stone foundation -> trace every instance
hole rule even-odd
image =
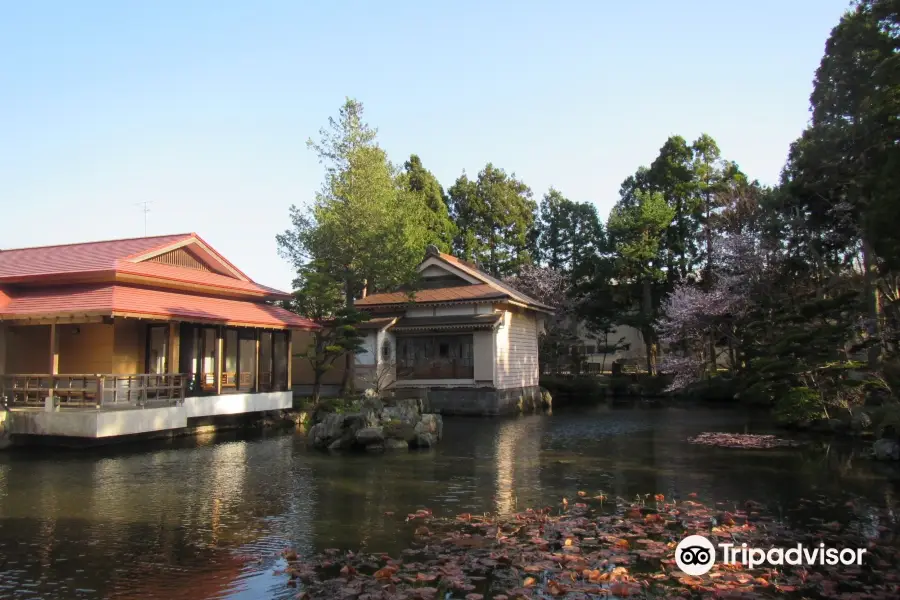
[[[425,395],[426,410],[444,415],[491,416],[514,414],[524,411],[538,410],[544,406],[540,386],[523,387],[498,390],[493,388],[430,388]]]

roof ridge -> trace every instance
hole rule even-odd
[[[192,231],[188,233],[164,234],[153,236],[141,236],[91,241],[87,242],[76,242],[61,244],[54,244],[0,249],[0,253],[16,251],[41,249],[62,247],[71,246],[84,246],[96,244],[121,242],[148,239],[146,240],[170,237],[172,238],[183,237],[187,237],[196,236]]]

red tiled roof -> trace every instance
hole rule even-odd
[[[416,303],[468,301],[482,299],[500,298],[507,297],[507,293],[501,292],[486,284],[468,285],[428,289],[416,291],[412,301]],[[355,301],[355,306],[373,306],[399,304],[406,304],[411,301],[409,295],[405,292],[376,293]]]
[[[194,233],[172,235],[6,250],[0,250],[0,282],[30,284],[37,284],[49,278],[66,277],[67,281],[84,282],[88,276],[93,283],[99,280],[112,282],[117,275],[132,275],[146,277],[157,280],[209,287],[263,297],[286,298],[291,294],[255,283]],[[191,242],[199,244],[201,248],[207,248],[214,258],[247,280],[217,273],[140,260],[148,255]]]
[[[249,281],[244,281],[216,273],[183,268],[154,262],[140,262],[116,261],[115,273],[141,276],[185,283],[204,285],[220,288],[258,293],[264,296],[286,296],[287,294],[278,290]]]
[[[114,270],[117,262],[134,255],[144,254],[189,239],[193,234],[177,234],[172,235],[116,240],[16,249],[0,250],[0,279],[16,277],[77,273],[93,271]]]
[[[282,308],[258,302],[203,296],[178,292],[121,285],[80,285],[50,288],[29,288],[12,291],[5,303],[0,299],[0,319],[18,319],[68,315],[141,316],[152,318],[193,320],[224,324],[249,325],[264,327],[313,329],[319,327],[314,322]]]

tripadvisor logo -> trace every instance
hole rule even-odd
[[[838,548],[828,548],[822,543],[817,547],[805,547],[801,544],[791,548],[771,548],[767,550],[748,547],[746,543],[737,546],[731,542],[718,545],[721,550],[724,564],[741,564],[751,569],[765,563],[775,566],[790,565],[825,565],[834,566],[838,564],[848,566],[862,564],[862,556],[866,553],[866,549]],[[716,549],[706,537],[698,535],[691,535],[680,541],[676,548],[675,555],[676,564],[682,572],[695,577],[709,572],[716,560]]]

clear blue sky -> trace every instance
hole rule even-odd
[[[347,2],[164,0],[153,1],[38,0],[0,3],[0,248],[139,236],[145,231],[139,202],[151,201],[148,234],[196,231],[259,282],[287,289],[293,272],[277,255],[274,235],[288,226],[288,205],[307,203],[321,184],[321,168],[305,144],[350,95],[362,101],[383,145],[396,163],[416,152],[447,188],[464,169],[474,175],[488,160],[524,179],[539,199],[552,184],[573,200],[595,202],[604,218],[616,200],[620,182],[642,164],[650,163],[669,134],[693,139],[704,131],[715,137],[726,156],[763,183],[776,182],[789,146],[807,123],[810,86],[829,32],[849,5],[847,0],[670,1],[498,2]]]

